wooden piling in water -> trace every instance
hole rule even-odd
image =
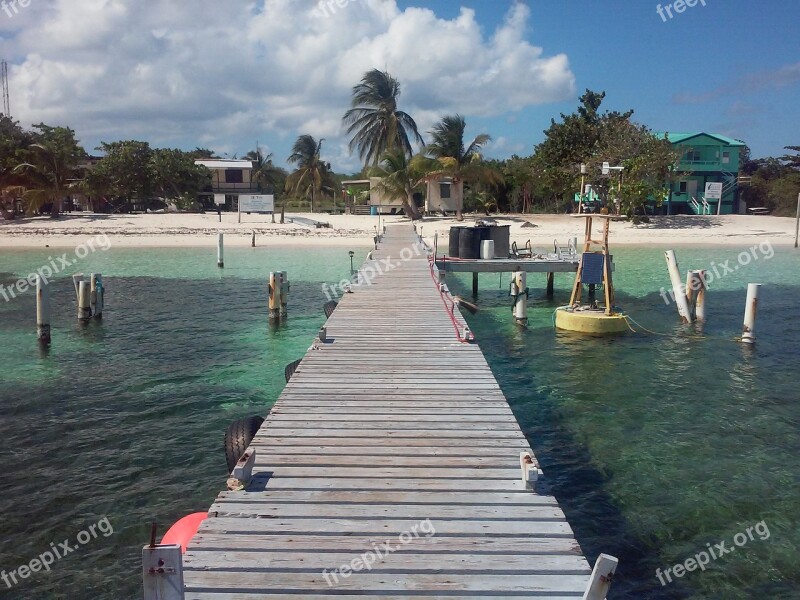
[[[91,320],[91,284],[87,281],[83,280],[79,282],[78,303],[78,320],[85,322]]]
[[[271,272],[269,280],[269,317],[270,321],[276,321],[280,319],[281,301],[281,291],[280,272]]]
[[[555,274],[551,272],[547,274],[547,285],[546,294],[548,299],[554,299],[554,276]]]
[[[51,321],[49,295],[49,288],[41,275],[37,275],[36,280],[37,302],[37,337],[40,343],[45,346],[51,344]]]
[[[280,308],[279,313],[281,319],[285,319],[288,315],[288,301],[289,285],[287,272],[279,272],[280,278]]]
[[[218,233],[217,252],[218,250],[217,266],[220,268],[224,268],[224,233]]]
[[[104,306],[104,287],[102,279],[102,274],[91,274],[90,279],[90,305],[92,314],[95,319],[101,319],[102,317]]]

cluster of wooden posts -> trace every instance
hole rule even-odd
[[[80,322],[86,323],[93,318],[101,320],[104,307],[104,286],[101,274],[90,274],[88,281],[82,273],[73,275],[73,280],[77,303],[77,317]],[[51,343],[51,317],[49,287],[47,281],[41,276],[37,276],[36,282],[37,302],[37,337],[40,343],[46,346]]]
[[[674,251],[670,250],[665,253],[675,300],[681,320],[686,323],[692,323],[696,321],[704,322],[707,316],[706,309],[707,286],[706,281],[706,270],[688,270],[685,288],[683,286],[676,256]],[[762,284],[750,283],[748,287],[742,335],[740,339],[741,343],[755,344],[755,323],[757,314],[758,296]]]

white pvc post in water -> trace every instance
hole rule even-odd
[[[755,344],[756,339],[754,333],[757,315],[758,297],[761,285],[752,283],[748,287],[743,329],[741,341],[748,344]]]
[[[50,309],[49,294],[49,289],[41,275],[36,275],[37,304],[37,338],[42,345],[49,345],[51,341]]]
[[[691,323],[692,319],[686,294],[683,286],[676,256],[674,251],[668,250],[665,254],[666,260],[668,265],[669,273],[673,289],[674,299],[676,303],[681,320],[685,323]]]
[[[224,234],[219,232],[218,237],[218,257],[217,264],[219,268],[224,268]]]
[[[514,286],[516,287],[517,295],[515,300],[514,313],[515,321],[520,324],[527,324],[527,305],[528,301],[526,280],[527,276],[526,272],[522,271],[514,272]]]

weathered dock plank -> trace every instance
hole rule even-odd
[[[555,498],[526,489],[522,482],[518,456],[531,449],[477,344],[461,343],[466,324],[459,313],[449,314],[426,256],[413,250],[417,240],[410,227],[395,226],[390,231],[362,273],[379,264],[394,266],[343,296],[326,325],[327,342],[315,340],[250,446],[256,451],[252,479],[243,490],[221,492],[184,558],[186,598],[194,600],[259,600],[283,598],[525,598],[581,598],[592,573]]]

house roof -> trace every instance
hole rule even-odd
[[[697,137],[704,135],[715,139],[729,146],[742,147],[746,145],[742,142],[720,134],[713,134],[704,132],[684,133],[673,133],[669,132],[665,133],[662,132],[655,134],[659,137],[666,135],[667,139],[673,144],[682,143]]]
[[[233,160],[212,159],[208,160],[195,160],[195,164],[204,166],[210,169],[253,169],[253,162],[245,160]]]

